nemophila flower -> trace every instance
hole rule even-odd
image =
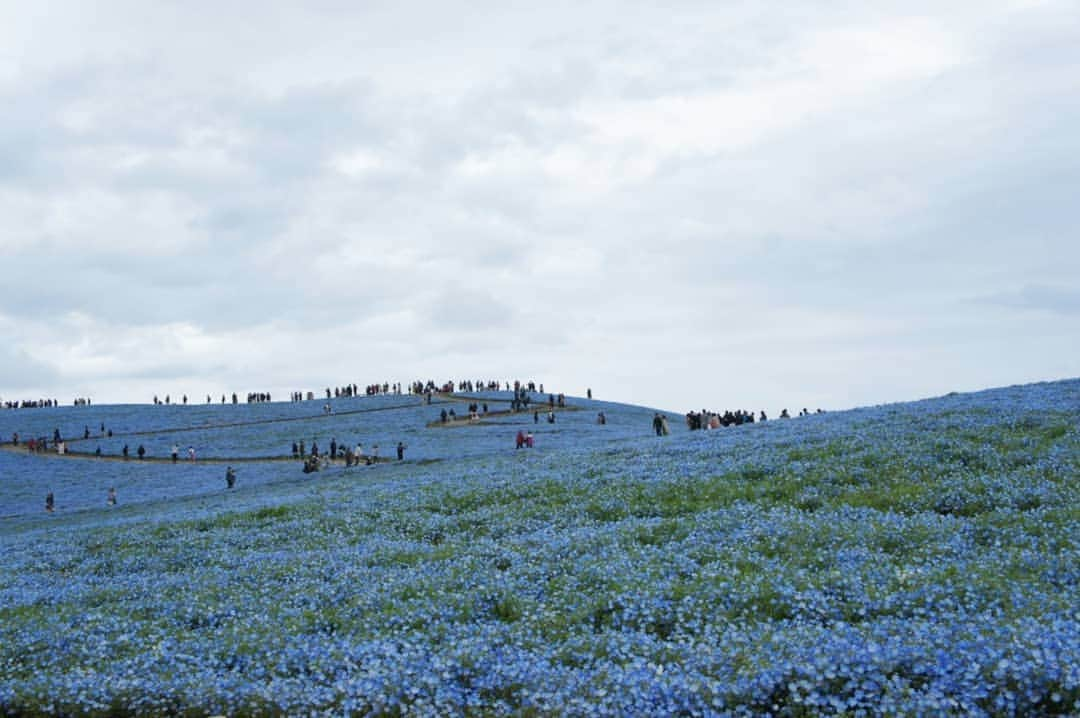
[[[369,439],[413,430],[409,455],[433,459],[350,472],[339,466],[306,480],[290,462],[245,463],[237,490],[225,493],[220,465],[179,466],[44,458],[3,451],[0,462],[23,472],[3,490],[14,512],[0,528],[0,712],[107,713],[112,705],[152,716],[178,712],[327,715],[391,712],[416,715],[571,713],[584,715],[927,714],[1074,713],[1080,711],[1080,617],[1076,612],[1077,414],[1080,382],[1073,381],[852,411],[648,441],[650,411],[605,404],[609,425],[598,428],[586,412],[568,412],[530,455],[514,454],[512,415],[479,426],[427,430],[423,406],[366,405],[374,410],[342,415],[335,429]],[[302,416],[303,407],[229,407],[229,431],[192,421],[184,431],[216,443],[200,456],[256,456],[304,428],[337,420]],[[148,407],[101,408],[117,426],[151,425],[163,440],[190,418],[214,419],[210,409],[143,416]],[[56,514],[40,516],[41,466],[61,490]],[[104,490],[118,484],[119,505],[104,506]]]

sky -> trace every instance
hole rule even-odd
[[[843,2],[337,2],[21,2],[0,3],[0,400],[89,397],[96,403],[145,402],[159,396],[305,391],[354,383],[460,379],[536,380],[552,391],[677,410],[842,409],[1080,375],[1080,5],[1073,0]]]

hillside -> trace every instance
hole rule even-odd
[[[209,406],[122,406],[0,411],[0,435],[81,437],[88,428],[92,438],[68,443],[75,456],[34,455],[19,447],[0,450],[0,714],[552,714],[913,714],[999,715],[1080,713],[1080,481],[1080,380],[1075,379],[692,433],[671,415],[672,436],[654,436],[651,409],[570,397],[552,425],[527,413],[505,413],[505,392],[443,398],[429,406],[410,396],[385,396],[318,402]],[[291,454],[292,441],[328,443],[381,447],[381,463],[303,474]],[[431,426],[442,409],[487,401],[491,412],[477,421]],[[197,449],[197,461],[165,462],[173,444]],[[144,445],[151,460],[119,459],[122,444]],[[518,429],[536,432],[536,448],[514,449]],[[237,488],[225,489],[225,466],[238,470]],[[403,462],[391,459],[398,441],[407,445]],[[44,513],[44,495],[52,491],[56,511]],[[117,489],[118,505],[104,503],[109,487]]]

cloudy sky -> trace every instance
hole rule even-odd
[[[459,378],[536,379],[550,389],[683,411],[693,408],[840,408],[1080,375],[1080,6],[1073,0],[835,3],[643,2],[60,2],[0,2],[0,399],[91,396],[96,402],[149,401],[152,395],[305,390],[353,382]]]

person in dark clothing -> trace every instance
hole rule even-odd
[[[51,514],[54,510],[54,496],[53,492],[48,492],[46,496],[45,503],[45,510]]]
[[[403,443],[399,441],[396,448],[397,456],[397,460],[403,460],[404,457],[405,447]]]
[[[229,465],[226,470],[225,476],[227,487],[227,489],[232,489],[235,485],[236,479],[236,475],[234,469]]]
[[[126,460],[129,456],[129,447],[126,443],[123,447],[122,452],[123,458]]]
[[[662,436],[663,424],[660,414],[656,413],[652,422],[653,427],[655,432],[657,436]]]
[[[146,450],[144,446],[140,444],[137,449],[137,454],[139,459],[141,460],[145,458]]]

